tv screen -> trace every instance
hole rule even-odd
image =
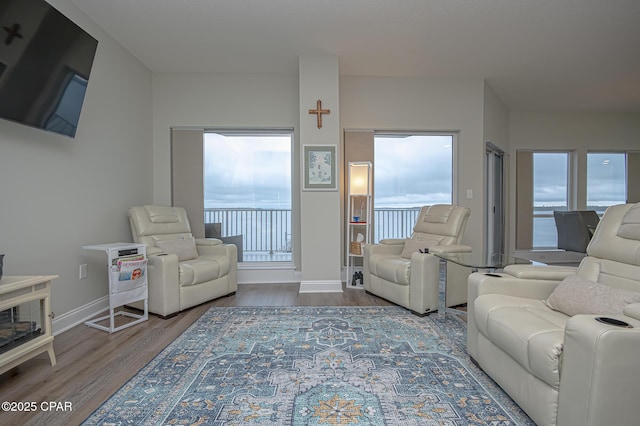
[[[43,0],[0,0],[0,118],[58,133],[71,137],[75,136],[94,58],[98,41]]]

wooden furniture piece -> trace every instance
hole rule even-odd
[[[347,210],[346,251],[347,255],[346,264],[346,287],[364,289],[361,266],[355,264],[360,263],[363,255],[363,245],[371,242],[372,195],[372,162],[349,162],[348,167]],[[358,241],[360,235],[362,240]]]
[[[5,276],[0,281],[0,374],[43,352],[47,352],[52,366],[56,364],[51,323],[53,316],[50,305],[51,287],[51,281],[58,278],[58,274],[44,276]]]
[[[143,243],[115,243],[83,246],[83,249],[105,251],[108,257],[109,289],[109,315],[84,322],[88,326],[112,333],[148,320],[148,292],[146,264],[146,247]],[[124,311],[114,311],[118,307],[140,301],[144,304],[142,315]],[[124,316],[135,319],[118,326],[115,325],[115,316]],[[110,326],[105,326],[98,323],[108,319]]]

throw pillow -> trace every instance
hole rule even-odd
[[[155,245],[168,253],[176,254],[179,261],[189,260],[197,258],[198,254],[195,243],[195,239],[192,237],[186,237],[181,239],[174,239],[157,241]]]
[[[438,244],[442,241],[443,237],[436,237],[432,238],[424,237],[418,238],[407,238],[402,252],[401,257],[409,259],[411,258],[412,254],[421,250],[427,249]]]
[[[640,292],[629,291],[612,287],[602,284],[584,279],[576,274],[572,274],[564,279],[544,302],[550,308],[570,316],[582,314],[593,315],[605,315],[622,314],[625,306],[632,303],[640,302]]]

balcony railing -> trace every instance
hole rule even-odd
[[[283,209],[250,209],[246,208],[228,209],[206,208],[205,213],[205,223],[221,223],[221,236],[231,236],[242,235],[244,252],[254,252],[267,253],[272,255],[278,253],[291,253],[292,243],[291,210]],[[373,228],[373,236],[376,243],[385,238],[405,238],[410,236],[419,213],[420,207],[414,208],[384,208],[374,209]]]
[[[412,208],[375,208],[373,214],[373,242],[376,243],[383,239],[396,238],[406,238],[410,236],[420,211],[420,207],[414,207]]]
[[[230,236],[243,235],[243,251],[248,252],[267,252],[271,254],[278,252],[291,252],[291,210],[281,209],[250,209],[246,208],[230,209],[207,208],[205,212],[205,223],[221,223],[221,236]]]

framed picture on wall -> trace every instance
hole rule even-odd
[[[336,155],[337,145],[303,145],[303,171],[304,177],[303,190],[308,191],[333,191],[337,190],[337,160]]]

